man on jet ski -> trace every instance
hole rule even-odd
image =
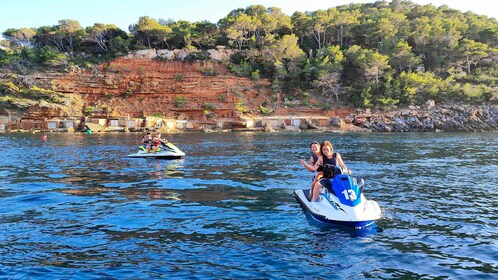
[[[153,138],[152,137],[149,131],[148,133],[147,131],[146,135],[143,136],[142,141],[142,142],[144,149],[147,148],[149,148]]]
[[[166,145],[167,141],[168,142],[166,139],[162,139],[161,137],[161,133],[158,133],[153,137],[152,142],[147,152],[150,152],[151,148],[154,154],[155,153],[161,144]]]

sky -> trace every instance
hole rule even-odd
[[[205,20],[215,23],[220,19],[224,17],[231,11],[238,8],[245,8],[251,5],[262,5],[266,7],[278,7],[286,14],[290,16],[296,11],[314,11],[352,3],[372,3],[376,0],[267,0],[263,1],[253,0],[140,0],[0,0],[2,11],[0,15],[0,33],[10,28],[36,27],[57,25],[59,20],[64,19],[77,20],[82,27],[93,26],[94,23],[115,24],[124,31],[128,31],[128,25],[137,23],[139,18],[143,16],[148,16],[154,19],[186,20],[192,22]],[[422,5],[431,3],[437,7],[445,5],[463,12],[469,11],[498,19],[498,11],[495,0],[411,0],[411,2]]]

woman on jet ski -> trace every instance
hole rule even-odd
[[[328,166],[326,165],[335,166],[340,166],[344,174],[347,172],[347,168],[344,163],[340,154],[338,153],[334,153],[332,144],[328,141],[324,141],[321,146],[321,155],[313,166],[307,166],[312,170],[317,170],[321,166]],[[325,174],[321,179],[317,180],[312,188],[312,193],[313,193],[311,201],[317,201],[318,196],[321,190],[321,188],[325,186],[330,192],[332,186],[330,180],[327,178],[331,178]]]
[[[301,165],[307,169],[309,171],[314,173],[316,171],[311,168],[313,167],[318,160],[321,155],[321,152],[320,145],[317,141],[313,141],[310,145],[310,149],[312,153],[312,155],[309,160],[310,164],[307,164],[305,160],[301,158]],[[323,174],[321,165],[319,166],[317,170],[316,169],[317,174],[315,174],[312,181],[311,186],[310,197],[309,195],[308,199],[311,200],[311,196],[313,192],[313,187],[318,180],[321,179]]]

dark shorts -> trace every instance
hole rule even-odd
[[[328,189],[327,190],[331,193],[333,193],[332,184],[332,180],[334,179],[332,179],[323,178],[319,180],[320,184],[324,187]]]

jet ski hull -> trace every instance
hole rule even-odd
[[[154,153],[140,152],[136,152],[138,153],[128,155],[128,157],[135,158],[147,158],[166,159],[180,159],[184,158],[185,155],[176,154],[168,153]]]
[[[309,190],[296,190],[293,195],[299,203],[303,210],[310,220],[319,224],[335,225],[358,229],[363,229],[371,227],[375,225],[375,220],[380,218],[381,214],[380,208],[376,202],[371,200],[367,200],[362,196],[363,202],[355,207],[350,207],[345,205],[341,205],[337,199],[333,195],[329,194],[321,193],[321,200],[318,202],[310,202],[307,198],[309,194]]]
[[[145,158],[168,159],[182,159],[185,157],[185,153],[171,143],[168,142],[165,146],[161,146],[160,150],[156,152],[147,152],[147,150],[141,146],[140,145],[139,150],[138,152],[133,154],[129,154],[128,157],[137,158]]]

